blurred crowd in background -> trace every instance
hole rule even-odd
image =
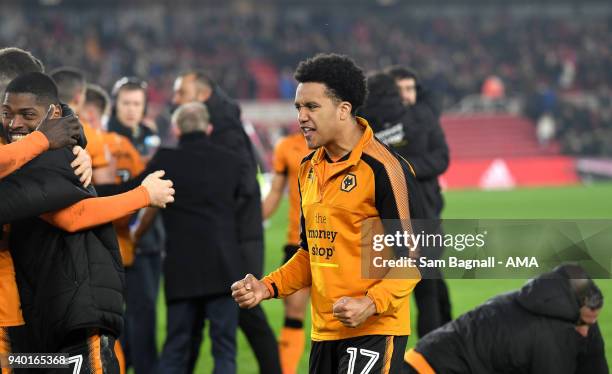
[[[166,103],[174,79],[179,71],[194,66],[204,67],[231,96],[241,99],[272,100],[293,98],[295,87],[292,73],[298,61],[319,52],[347,53],[367,70],[398,64],[414,67],[428,87],[443,94],[445,108],[450,109],[467,96],[487,94],[487,80],[493,77],[499,84],[493,98],[505,97],[519,99],[523,112],[538,123],[538,135],[544,145],[553,138],[559,140],[565,154],[612,156],[612,112],[610,105],[612,82],[612,16],[608,14],[566,13],[538,15],[535,11],[517,15],[503,11],[450,15],[434,15],[416,11],[408,6],[384,7],[360,3],[345,13],[339,5],[288,5],[277,2],[254,3],[234,2],[229,5],[176,6],[162,5],[73,7],[57,6],[34,11],[23,5],[16,5],[2,16],[0,24],[0,44],[26,48],[44,60],[49,67],[68,65],[82,67],[95,80],[107,88],[122,75],[145,77],[149,83],[149,97],[153,105]]]

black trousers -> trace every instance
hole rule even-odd
[[[162,266],[162,261],[160,253],[137,254],[133,266],[126,268],[126,281],[127,285],[126,298],[125,326],[123,334],[120,338],[126,359],[126,367],[134,367],[134,374],[148,374],[152,373],[158,358],[156,342],[156,312]]]
[[[420,337],[452,320],[451,315],[451,308],[448,289],[444,280],[441,277],[437,279],[423,279],[415,286],[414,293],[418,310],[417,325],[417,332]]]
[[[183,374],[187,372],[192,372],[199,352],[199,344],[196,350],[193,344],[193,336],[198,335],[201,341],[204,321],[208,319],[210,328],[209,332],[212,343],[212,351],[214,362],[214,374],[231,374],[236,372],[236,333],[238,325],[239,308],[230,295],[214,297],[202,297],[171,302],[167,303],[167,335],[162,354],[156,372],[160,374]]]
[[[278,350],[278,344],[273,331],[268,322],[265,314],[261,306],[250,309],[240,309],[239,318],[239,326],[245,335],[254,353],[258,363],[260,373],[273,374],[281,374],[280,360]],[[189,373],[193,373],[199,352],[202,340],[203,326],[199,328],[194,329],[195,334],[192,338],[192,345],[189,366]]]

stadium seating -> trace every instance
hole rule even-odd
[[[553,143],[545,148],[541,148],[537,141],[535,134],[535,124],[528,119],[511,115],[482,115],[474,114],[467,116],[449,115],[442,118],[441,122],[445,132],[453,160],[464,159],[476,159],[520,157],[532,157],[559,154],[559,144]]]

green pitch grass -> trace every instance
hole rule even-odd
[[[522,189],[511,191],[453,191],[445,193],[446,205],[444,212],[444,218],[549,218],[553,219],[592,218],[605,218],[612,219],[612,183],[581,187]],[[526,280],[448,280],[450,292],[454,316],[458,316],[497,294],[520,287]],[[266,273],[279,266],[282,256],[282,248],[285,242],[285,234],[287,206],[286,200],[268,224],[266,230]],[[608,362],[612,364],[612,316],[610,302],[612,295],[612,280],[598,280],[597,282],[608,299],[607,305],[600,317],[600,327],[606,342],[606,353]],[[239,332],[238,343],[238,373],[258,373],[256,360],[244,336]],[[283,323],[283,310],[281,301],[273,300],[264,303],[264,308],[274,330],[278,333]],[[210,350],[210,340],[205,340],[200,352],[196,373],[212,373],[213,362]],[[165,337],[165,307],[162,293],[158,305],[158,316],[157,341],[160,351]],[[300,367],[300,373],[307,373],[309,345],[308,342]],[[409,345],[413,347],[417,339],[415,334],[409,338]],[[413,317],[413,331],[416,331],[415,320]],[[413,308],[413,316],[417,315]]]

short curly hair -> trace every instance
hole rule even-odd
[[[327,88],[327,93],[332,99],[340,101],[348,101],[352,106],[351,114],[355,115],[356,111],[364,102],[367,92],[367,88],[365,75],[363,71],[352,59],[345,55],[333,54],[318,54],[313,57],[300,62],[295,72],[294,77],[298,82],[303,83],[314,82],[324,84]]]

